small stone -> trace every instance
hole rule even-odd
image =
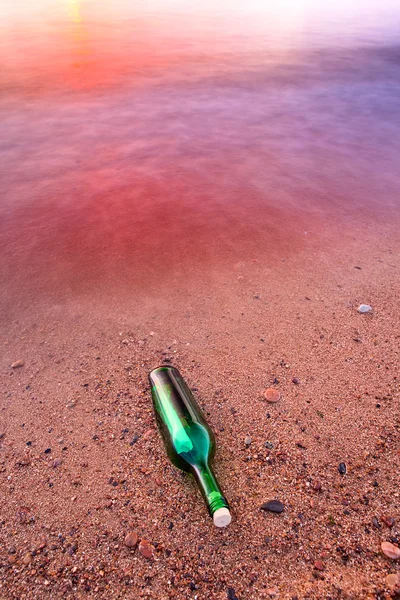
[[[322,571],[326,568],[321,560],[316,560],[314,563],[314,568],[320,571]]]
[[[260,509],[265,510],[271,512],[278,513],[282,513],[284,510],[284,504],[278,500],[271,500],[261,505]]]
[[[271,449],[271,451],[274,447],[274,444],[268,441],[267,442],[266,441],[264,445],[267,449]]]
[[[129,532],[126,536],[124,540],[124,544],[129,548],[133,548],[136,547],[138,541],[138,537],[136,533],[134,532]]]
[[[16,562],[16,556],[14,555],[10,555],[9,554],[8,559],[9,564],[15,564]]]
[[[46,454],[50,454],[51,452],[51,448],[48,448],[44,450],[45,455]]]
[[[244,442],[247,447],[251,445],[252,442],[252,438],[250,436],[246,436]]]
[[[400,559],[400,548],[397,546],[389,542],[386,542],[386,541],[381,543],[381,549],[384,555],[393,560],[397,560]]]
[[[313,490],[318,492],[321,491],[322,487],[322,484],[319,480],[315,480],[313,484]]]
[[[14,368],[19,368],[25,365],[23,360],[17,360],[11,364],[11,368],[16,369]]]
[[[371,306],[366,304],[362,304],[357,308],[358,312],[363,314],[371,312],[373,310]]]
[[[142,539],[139,544],[139,550],[142,555],[143,556],[148,559],[152,559],[154,554],[154,547],[147,540],[143,539]]]
[[[77,542],[74,542],[68,549],[68,553],[71,557],[72,556],[76,553],[78,549],[78,545]]]
[[[391,528],[394,526],[395,522],[394,518],[390,516],[381,516],[381,519],[384,524],[388,527]]]
[[[228,600],[239,600],[237,596],[236,595],[234,588],[230,587],[228,587],[226,592]]]
[[[32,559],[32,554],[29,552],[27,552],[24,556],[22,560],[23,564],[25,565],[29,565],[31,563]]]
[[[60,465],[61,467],[62,461],[61,459],[55,459],[52,463],[52,467],[55,468],[59,467]]]
[[[280,394],[276,389],[272,388],[267,388],[264,393],[265,399],[270,403],[275,403],[279,401],[280,399]]]
[[[294,385],[299,385],[300,383],[300,379],[296,377],[295,377],[293,378],[292,379],[292,383],[296,384]]]
[[[338,466],[338,471],[341,475],[345,475],[347,472],[347,467],[345,463],[343,462],[341,462]]]
[[[386,583],[389,588],[395,588],[396,586],[400,586],[400,579],[398,574],[397,573],[393,573],[386,576]]]
[[[373,527],[377,528],[378,529],[382,528],[381,527],[381,526],[376,516],[375,515],[372,519],[372,523]]]

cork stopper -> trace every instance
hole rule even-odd
[[[213,515],[213,521],[215,526],[220,528],[228,526],[231,522],[231,516],[230,512],[228,508],[223,507],[216,510]]]

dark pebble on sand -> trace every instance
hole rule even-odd
[[[381,527],[381,526],[377,518],[374,516],[372,519],[372,524],[375,528],[380,529]]]
[[[46,448],[48,449],[45,449],[44,453],[46,454],[50,454],[51,452],[51,448]]]
[[[338,471],[341,475],[345,475],[347,472],[347,468],[345,463],[341,462],[338,467]]]
[[[300,384],[300,379],[296,377],[294,377],[293,379],[292,377],[292,382],[297,385]]]
[[[260,509],[275,513],[282,513],[284,510],[284,504],[278,500],[271,500],[261,505]]]
[[[385,524],[386,526],[390,528],[394,526],[395,522],[394,518],[390,516],[382,516],[381,519]]]
[[[78,546],[78,545],[75,541],[68,549],[68,553],[71,557],[73,555],[77,552]]]
[[[264,446],[268,449],[272,449],[274,448],[274,444],[268,441],[266,442],[265,442]]]
[[[228,587],[227,590],[227,596],[228,600],[239,600],[239,599],[236,595],[234,588],[230,587]]]

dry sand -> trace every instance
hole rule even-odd
[[[341,244],[309,249],[273,264],[257,258],[235,262],[208,289],[189,277],[181,287],[163,285],[164,303],[149,295],[144,299],[122,296],[69,298],[49,306],[16,307],[2,323],[1,480],[1,598],[208,598],[248,600],[262,598],[390,598],[386,575],[399,572],[395,562],[381,555],[381,541],[400,542],[399,474],[399,252],[396,228],[386,223],[385,236],[360,231],[353,241],[343,233]],[[178,367],[192,387],[216,434],[218,449],[214,467],[230,503],[234,521],[225,531],[215,529],[193,481],[170,466],[155,426],[147,379],[148,370],[165,361]],[[130,530],[154,545],[154,557],[149,559],[123,543]],[[260,511],[261,503],[276,498],[286,504],[284,513],[277,515]],[[262,392],[272,385],[282,394],[278,404],[266,404]],[[372,304],[373,314],[361,315],[356,311],[361,302]],[[337,467],[343,460],[348,473],[341,477]],[[395,524],[388,528],[382,517],[394,517]],[[24,360],[23,367],[9,367],[16,360]],[[253,440],[248,448],[244,442],[247,435]]]

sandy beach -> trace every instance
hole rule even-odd
[[[163,51],[156,50],[159,31],[143,14],[143,46],[128,45],[129,20],[123,21],[121,2],[111,20],[104,3],[82,5],[80,17],[76,12],[39,19],[41,9],[32,9],[32,23],[47,34],[36,46],[21,35],[34,28],[10,17],[2,48],[6,70],[1,86],[2,144],[1,148],[0,259],[1,292],[0,333],[0,598],[6,600],[78,599],[317,600],[387,600],[400,597],[400,561],[383,554],[384,541],[400,552],[399,329],[400,265],[399,161],[400,145],[398,50],[389,42],[354,48],[282,48],[265,62],[265,42],[243,20],[240,42],[221,37],[208,47],[207,19],[191,31],[192,46],[166,40]],[[214,469],[231,506],[232,524],[224,530],[215,529],[193,480],[170,465],[156,427],[147,376],[159,364],[176,365],[192,389],[218,440]],[[286,507],[279,515],[260,509],[268,500],[279,500]],[[267,388],[277,389],[281,399],[272,405],[263,396]],[[101,29],[103,8],[115,28]],[[361,303],[373,307],[368,314],[357,312]]]

